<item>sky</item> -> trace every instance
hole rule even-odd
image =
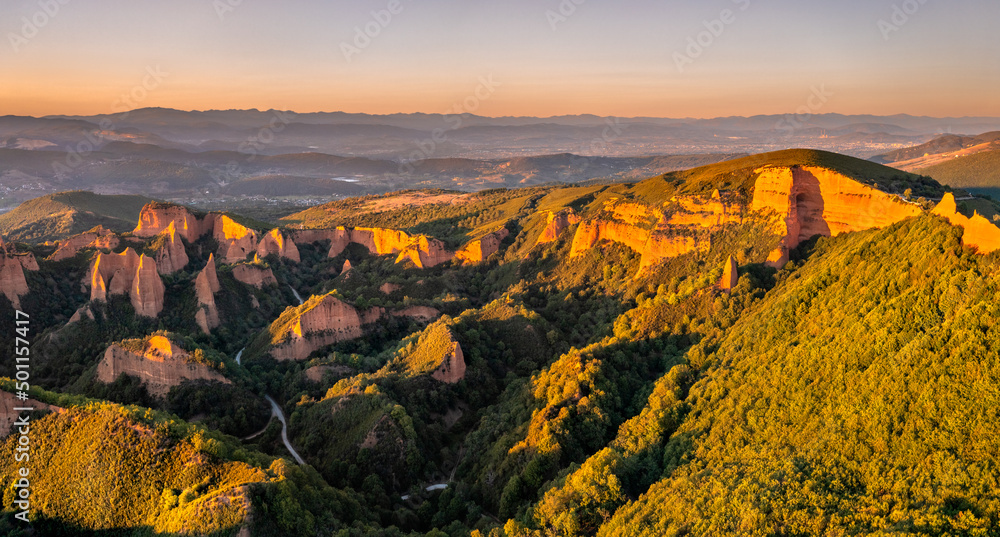
[[[184,109],[285,109],[299,112],[444,113],[457,110],[486,116],[592,114],[609,116],[712,117],[800,112],[891,115],[900,113],[930,116],[1000,116],[1000,43],[994,26],[1000,18],[1000,1],[979,0],[425,0],[3,0],[0,11],[0,115],[99,114],[150,106]]]

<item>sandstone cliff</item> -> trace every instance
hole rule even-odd
[[[737,285],[738,279],[738,266],[735,260],[731,255],[724,264],[723,274],[717,287],[722,291],[727,292],[731,292],[733,288]]]
[[[703,235],[674,234],[669,230],[650,230],[635,224],[612,220],[594,220],[581,223],[578,227],[571,246],[571,258],[581,255],[602,241],[609,241],[623,244],[641,255],[640,272],[664,259],[675,257],[694,251],[707,249],[710,244],[710,237]]]
[[[195,279],[195,290],[199,308],[195,316],[196,323],[206,335],[213,328],[219,326],[220,320],[214,294],[219,291],[220,287],[217,276],[214,258],[210,253],[209,259],[205,266]]]
[[[155,253],[154,256],[160,274],[171,274],[180,270],[186,267],[189,261],[186,250],[180,235],[176,229],[175,224],[172,220],[166,229],[163,230],[158,236],[159,247]]]
[[[454,342],[450,351],[442,360],[441,365],[432,373],[432,377],[437,380],[446,383],[453,384],[459,382],[464,378],[466,370],[466,366],[463,353],[459,342]]]
[[[275,285],[278,283],[271,269],[254,264],[242,263],[237,265],[233,266],[232,273],[235,279],[245,284],[253,286],[259,289],[271,285]]]
[[[535,244],[543,244],[553,242],[558,239],[562,232],[569,227],[580,222],[580,217],[574,213],[572,209],[565,209],[556,213],[549,212],[547,218],[548,222],[546,227]]]
[[[140,379],[151,395],[159,397],[165,396],[171,388],[189,380],[207,380],[230,384],[231,382],[220,373],[206,365],[190,361],[190,355],[177,344],[164,336],[156,335],[144,340],[129,340],[126,345],[114,344],[107,349],[97,369],[97,376],[100,381],[110,383],[123,373]]]
[[[373,255],[397,255],[396,262],[410,261],[420,268],[432,267],[451,260],[455,257],[454,253],[447,250],[441,241],[422,235],[410,235],[402,231],[379,228],[356,228],[350,229],[342,228],[327,230],[297,230],[293,235],[295,241],[303,243],[319,242],[329,240],[330,246],[327,257],[335,257],[341,254],[348,245],[352,243],[362,245]]]
[[[172,223],[179,234],[189,242],[193,242],[205,234],[211,231],[211,223],[200,219],[183,206],[153,202],[148,204],[141,209],[139,223],[132,233],[139,237],[154,237],[165,230]]]
[[[941,202],[933,209],[932,214],[944,217],[953,225],[964,228],[962,240],[964,245],[974,248],[981,254],[991,253],[1000,249],[1000,228],[979,214],[975,214],[970,218],[958,213],[956,201],[952,193],[946,193]]]
[[[412,306],[401,310],[392,312],[391,315],[399,317],[407,317],[424,322],[429,322],[441,316],[441,312],[435,308],[424,306]]]
[[[139,255],[130,247],[118,254],[98,253],[92,262],[87,279],[91,288],[91,300],[106,300],[107,294],[126,294],[130,288],[139,263]]]
[[[165,287],[160,277],[155,261],[150,257],[143,255],[140,259],[130,290],[130,298],[137,315],[156,318],[162,310],[164,303]]]
[[[363,333],[361,316],[355,308],[331,295],[327,295],[321,298],[314,297],[298,308],[290,325],[280,341],[271,350],[271,356],[277,360],[303,360],[318,349],[336,342],[359,338]]]
[[[909,217],[921,214],[922,210],[918,205],[907,203],[897,196],[880,191],[829,169],[805,166],[797,167],[767,167],[756,170],[759,175],[755,185],[751,209],[764,212],[773,211],[779,218],[776,231],[784,237],[781,251],[772,252],[771,265],[782,265],[787,259],[787,251],[815,235],[835,236],[841,233],[884,227]]]
[[[58,248],[47,259],[51,261],[58,261],[73,257],[81,250],[85,248],[94,248],[102,250],[114,250],[120,243],[120,239],[113,231],[107,230],[100,226],[97,228],[68,238],[58,242]]]
[[[0,290],[8,299],[16,310],[20,308],[20,298],[29,292],[24,270],[35,271],[39,269],[37,261],[32,253],[17,253],[14,246],[0,238]]]
[[[499,230],[488,234],[476,240],[471,241],[464,246],[455,254],[455,258],[459,260],[464,264],[473,264],[482,262],[498,251],[503,240],[509,236],[509,232],[505,227]]]
[[[285,236],[283,232],[279,229],[273,229],[262,237],[255,250],[260,257],[266,257],[267,255],[274,254],[282,258],[288,259],[294,262],[300,262],[300,254],[294,242]]]
[[[210,219],[205,220],[213,220],[213,236],[219,244],[219,253],[222,262],[229,264],[245,260],[250,253],[255,253],[258,240],[256,232],[236,222],[226,215],[210,215]]]

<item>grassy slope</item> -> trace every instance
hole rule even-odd
[[[140,210],[151,198],[141,196],[123,195],[100,195],[85,191],[71,191],[53,194],[27,201],[11,211],[0,216],[0,233],[12,239],[38,242],[61,238],[85,231],[98,225],[120,232],[131,231],[138,221]]]
[[[1000,151],[990,151],[968,156],[956,158],[944,163],[921,169],[920,173],[932,177],[939,182],[958,188],[991,189],[1000,191]]]

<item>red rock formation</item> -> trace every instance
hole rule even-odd
[[[941,202],[933,209],[932,214],[944,217],[953,225],[964,228],[962,240],[964,245],[974,248],[981,254],[987,254],[1000,249],[1000,229],[988,220],[977,213],[970,218],[958,213],[956,201],[952,193],[946,193]]]
[[[115,233],[100,226],[92,230],[70,237],[59,242],[56,250],[47,259],[51,261],[58,261],[73,257],[81,250],[85,248],[92,248],[112,250],[120,244],[120,239]]]
[[[218,311],[214,297],[214,293],[218,292],[220,288],[215,267],[214,257],[210,255],[208,262],[195,279],[195,291],[199,306],[195,316],[196,323],[206,335],[213,328],[217,327],[220,323]]]
[[[473,264],[481,262],[485,260],[490,256],[499,251],[500,244],[509,235],[509,231],[505,227],[486,235],[479,239],[471,241],[455,254],[455,258],[459,260],[464,264]]]
[[[399,254],[395,262],[399,263],[409,259],[417,268],[429,268],[454,259],[455,254],[445,249],[444,243],[436,239],[430,238],[423,235],[419,235],[411,239],[410,243]]]
[[[679,196],[672,199],[669,208],[673,211],[664,219],[664,223],[672,227],[684,226],[713,229],[720,227],[728,223],[737,223],[742,222],[743,218],[742,206],[737,203],[728,203],[723,200],[719,191],[715,190],[711,198],[707,199],[695,196]]]
[[[423,306],[412,306],[401,310],[392,312],[391,315],[399,317],[408,317],[419,321],[426,322],[432,321],[440,316],[441,312],[435,308]]]
[[[15,394],[0,390],[0,438],[4,438],[11,433],[14,425],[21,416],[27,413],[15,410],[15,408],[32,408],[36,410],[48,410],[58,412],[64,412],[63,408],[50,405],[31,398],[24,401],[18,400]]]
[[[363,334],[361,317],[355,308],[331,295],[328,295],[319,300],[312,299],[299,308],[298,316],[293,322],[287,335],[287,340],[283,341],[271,349],[271,356],[278,360],[303,360],[318,349],[336,342],[358,338]]]
[[[93,311],[90,309],[89,305],[85,305],[80,308],[72,315],[67,324],[70,324],[81,321],[85,317],[93,320],[95,319]]]
[[[784,237],[782,251],[771,253],[776,262],[787,256],[787,250],[816,235],[835,236],[841,233],[884,227],[909,217],[921,214],[922,210],[918,205],[907,203],[897,196],[885,193],[829,169],[814,167],[767,167],[757,170],[759,176],[755,185],[751,210],[777,213],[780,219],[776,231]]]
[[[213,230],[213,236],[219,244],[219,252],[223,263],[234,263],[245,260],[249,254],[256,252],[257,238],[256,232],[236,222],[226,215],[210,215],[214,221]]]
[[[153,237],[167,229],[172,222],[182,237],[190,242],[194,242],[204,234],[211,232],[213,222],[201,220],[183,206],[152,202],[142,208],[138,225],[132,233],[139,237]]]
[[[738,279],[738,266],[735,260],[731,255],[724,264],[723,274],[718,286],[719,290],[729,293],[737,285]]]
[[[362,325],[372,324],[380,320],[384,316],[386,312],[385,308],[381,307],[372,307],[365,311],[360,314]]]
[[[342,274],[344,274],[348,272],[353,268],[351,263],[349,259],[345,259],[345,260],[342,266],[341,273]]]
[[[466,365],[461,347],[458,342],[454,342],[451,351],[443,360],[440,366],[432,373],[432,377],[437,380],[446,383],[453,384],[459,382],[464,378],[466,370]]]
[[[130,299],[138,315],[155,318],[163,310],[165,287],[160,277],[155,261],[149,257],[144,255],[139,258],[139,262],[133,282],[130,288]]]
[[[13,244],[6,242],[0,236],[0,290],[10,301],[15,309],[20,309],[20,297],[29,292],[24,270],[35,271],[39,269],[37,261],[32,253],[17,253]]]
[[[572,209],[565,209],[556,213],[549,212],[548,217],[548,223],[542,234],[539,238],[536,244],[543,244],[553,242],[558,239],[562,232],[569,227],[580,222],[580,217],[574,213]]]
[[[571,258],[581,255],[603,240],[620,243],[641,254],[640,272],[664,259],[678,256],[690,252],[708,247],[710,239],[686,235],[675,236],[667,232],[654,232],[636,225],[617,221],[596,220],[580,223],[571,246]]]
[[[271,269],[252,264],[243,263],[234,266],[232,272],[234,278],[243,283],[254,286],[259,289],[271,285],[276,285],[277,281]]]
[[[288,259],[294,262],[300,262],[300,254],[294,242],[287,239],[280,229],[275,228],[271,231],[262,237],[256,249],[257,253],[260,257],[265,257],[273,253],[279,257]]]
[[[119,254],[112,254],[98,253],[92,262],[87,279],[91,287],[91,300],[106,300],[107,294],[123,294],[129,292],[133,279],[139,263],[139,255],[130,247]]]
[[[171,221],[161,234],[163,238],[162,246],[158,249],[154,255],[158,269],[161,274],[171,274],[183,269],[188,264],[189,260],[186,250],[180,235],[177,231],[175,226],[175,222]]]
[[[220,373],[204,364],[189,361],[190,355],[178,345],[163,336],[155,335],[140,343],[134,340],[130,343],[142,345],[142,351],[137,353],[117,344],[109,346],[102,360],[98,365],[97,374],[99,380],[106,383],[113,382],[123,373],[140,379],[152,396],[165,397],[171,388],[189,380],[207,380],[230,384],[231,382]]]

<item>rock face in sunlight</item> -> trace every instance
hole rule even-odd
[[[555,213],[549,212],[547,218],[548,222],[542,233],[535,244],[543,244],[556,241],[563,231],[571,226],[580,222],[580,217],[571,209],[566,209]]]
[[[101,250],[112,250],[120,244],[120,240],[114,232],[99,226],[93,230],[75,235],[59,242],[58,247],[47,259],[51,261],[57,261],[74,257],[81,249],[88,248],[95,248]]]
[[[974,214],[971,218],[965,216],[958,212],[956,201],[952,193],[946,193],[941,202],[933,209],[932,214],[944,217],[953,225],[964,228],[962,240],[964,245],[974,248],[981,254],[988,254],[1000,249],[1000,228],[979,214]]]
[[[111,254],[99,253],[92,261],[87,280],[91,288],[91,300],[106,300],[108,294],[126,294],[130,288],[139,264],[139,255],[130,247],[118,254]]]
[[[906,202],[897,196],[883,192],[829,169],[806,166],[796,167],[767,167],[757,170],[759,176],[755,185],[751,209],[755,211],[773,210],[780,218],[777,231],[785,237],[780,251],[772,252],[769,264],[781,267],[787,260],[787,252],[803,241],[817,235],[835,236],[841,233],[885,227],[906,218],[923,214],[920,206]]]
[[[199,307],[195,317],[196,322],[203,332],[208,334],[212,328],[219,326],[220,319],[214,296],[220,289],[216,271],[214,257],[210,254],[208,262],[195,279],[195,292]]]
[[[708,247],[707,236],[704,240],[696,236],[670,234],[669,231],[653,231],[634,224],[613,220],[598,219],[581,223],[577,229],[571,248],[571,257],[579,256],[603,241],[620,243],[641,254],[640,271],[664,259],[674,257]]]
[[[288,238],[280,229],[273,229],[262,237],[256,249],[257,254],[261,257],[266,257],[267,255],[274,254],[282,258],[288,259],[294,262],[300,262],[300,255],[298,249],[293,241]]]
[[[469,242],[460,250],[455,254],[455,258],[459,260],[464,264],[474,264],[482,262],[498,251],[503,240],[509,236],[509,232],[505,227],[501,229]]]
[[[358,338],[363,335],[361,315],[354,307],[328,294],[315,304],[307,304],[301,308],[306,310],[299,314],[288,329],[287,340],[274,347],[271,351],[271,356],[278,360],[303,360],[318,349],[336,342]]]
[[[444,357],[440,366],[432,373],[432,377],[437,380],[445,383],[452,384],[459,382],[464,378],[466,370],[466,366],[461,346],[458,342],[453,342],[450,352]]]
[[[186,250],[180,235],[177,231],[175,222],[171,221],[166,229],[159,234],[158,240],[160,247],[154,255],[156,261],[157,267],[161,274],[171,274],[183,269],[188,264],[189,260]]]
[[[150,257],[142,255],[139,260],[133,283],[130,289],[130,299],[138,315],[155,318],[163,310],[165,287],[158,272],[156,262]]]
[[[212,229],[184,206],[159,203],[149,203],[141,209],[139,223],[133,232],[135,236],[147,238],[155,236],[164,231],[172,223],[179,234],[189,242],[193,242]]]
[[[109,346],[97,368],[97,376],[100,381],[110,384],[122,374],[138,378],[152,396],[165,397],[171,388],[189,380],[206,380],[230,384],[230,381],[217,371],[204,364],[189,361],[190,355],[177,344],[166,337],[156,335],[143,340],[133,340]]]
[[[248,255],[256,252],[257,240],[256,232],[236,222],[226,215],[211,215],[211,220],[214,220],[213,231],[213,236],[219,244],[219,250],[221,261],[228,264],[238,262],[246,259]]]
[[[37,271],[39,267],[33,253],[17,253],[13,245],[4,241],[0,237],[0,290],[8,299],[15,309],[20,309],[20,297],[28,293],[29,290],[24,270]]]
[[[717,287],[722,291],[727,292],[731,292],[733,288],[737,285],[738,279],[738,265],[733,257],[731,255],[724,264],[723,274]]]

